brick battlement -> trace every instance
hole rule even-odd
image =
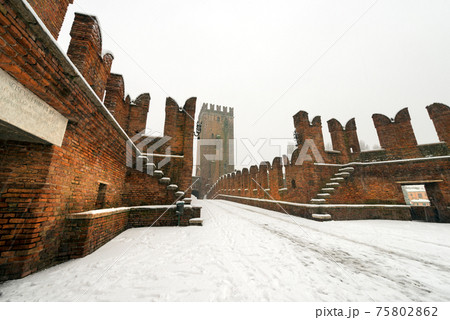
[[[215,152],[215,147],[198,144],[197,155],[197,163],[196,174],[199,178],[195,191],[198,197],[202,197],[207,191],[211,185],[222,174],[234,171],[234,164],[232,163],[234,158],[234,109],[213,104],[203,103],[198,119],[199,122],[202,123],[202,129],[199,137],[200,141],[207,139],[221,139],[223,144],[223,154],[228,155],[221,160],[212,163],[204,156]]]
[[[102,53],[102,37],[97,17],[77,13],[70,33],[72,38],[67,55],[62,52],[56,41],[69,1],[41,0],[29,0],[30,5],[22,1],[0,1],[0,68],[17,90],[27,98],[10,99],[12,104],[25,105],[27,99],[59,116],[64,122],[61,144],[39,140],[36,132],[24,126],[19,130],[5,119],[0,127],[0,153],[2,157],[0,173],[0,281],[21,277],[63,261],[69,258],[67,245],[64,241],[65,228],[69,214],[99,209],[152,205],[166,205],[190,196],[189,186],[192,172],[194,121],[196,98],[189,99],[181,113],[174,99],[167,99],[165,127],[171,139],[161,147],[181,156],[181,160],[175,158],[166,166],[143,155],[143,150],[152,147],[151,141],[141,134],[145,129],[150,100],[149,93],[140,94],[133,102],[129,96],[125,97],[125,84],[122,76],[110,73],[113,55]],[[111,220],[96,220],[95,232],[102,229],[94,248],[104,243],[104,239],[120,232],[124,216],[118,216]],[[33,126],[51,131],[53,123],[48,117],[29,117]],[[73,236],[85,237],[76,226]],[[17,107],[17,119],[24,118],[21,108]],[[165,225],[176,225],[175,219],[168,219]],[[143,168],[159,169],[154,175]],[[0,95],[9,94],[3,90]]]
[[[311,214],[324,213],[331,214],[333,219],[395,219],[399,217],[383,209],[383,212],[371,209],[369,205],[406,205],[401,185],[423,184],[432,204],[431,211],[433,221],[450,222],[450,156],[449,145],[450,107],[436,103],[426,107],[441,141],[433,144],[418,145],[411,125],[408,109],[404,108],[392,119],[380,114],[372,115],[382,149],[361,152],[358,140],[355,119],[349,120],[345,126],[335,119],[328,120],[328,128],[332,139],[334,151],[324,151],[321,120],[318,115],[310,122],[307,111],[300,111],[294,117],[294,124],[296,132],[298,147],[293,153],[290,162],[287,156],[276,157],[271,164],[266,162],[228,174],[223,175],[210,187],[207,197],[236,201],[277,211],[282,205],[291,214],[297,214],[297,204],[315,204],[314,211],[303,210],[299,215],[308,218],[314,218]],[[320,163],[311,150],[305,150],[311,157],[300,164],[296,163],[302,148],[309,145],[307,139],[313,141],[325,163]],[[345,205],[352,204],[362,205],[356,211],[329,206],[333,204]],[[402,208],[401,219],[410,219],[408,208]]]
[[[234,116],[234,108],[230,107],[223,106],[211,104],[209,103],[203,103],[201,110],[201,114],[204,113],[215,113],[227,116]]]

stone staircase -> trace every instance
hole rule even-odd
[[[340,168],[338,172],[333,175],[326,184],[314,198],[310,200],[310,204],[327,204],[328,200],[332,195],[341,185],[353,172],[354,168],[350,166],[346,167]],[[320,214],[312,214],[312,219],[318,221],[331,221],[332,219],[331,215],[327,213]]]
[[[151,175],[159,179],[159,181],[158,179],[159,184],[167,185],[167,190],[173,192],[176,199],[182,198],[182,197],[186,194],[182,191],[177,190],[179,189],[178,185],[171,183],[171,179],[170,177],[166,177],[164,176],[164,172],[161,170],[156,170],[156,165],[153,163],[147,163],[146,166],[151,168],[152,170],[152,174]],[[145,156],[139,156],[139,157],[148,161],[148,158]]]
[[[349,176],[354,172],[354,168],[349,166],[338,169],[340,170],[335,174],[333,176],[326,184],[324,188],[322,188],[320,192],[312,199],[310,201],[311,204],[326,204],[328,200],[331,196]]]

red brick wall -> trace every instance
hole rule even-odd
[[[127,229],[130,228],[166,226],[176,226],[178,223],[178,217],[176,214],[176,205],[171,206],[151,207],[137,207],[114,210],[91,214],[87,213],[77,214],[69,216],[65,227],[64,240],[63,246],[65,255],[60,257],[61,260],[83,257],[93,252]],[[200,207],[192,207],[188,205],[180,219],[180,226],[188,226],[190,219],[200,217]]]
[[[189,98],[181,109],[173,98],[167,98],[166,103],[166,114],[164,132],[164,137],[171,137],[171,140],[166,143],[170,146],[172,155],[183,155],[182,159],[173,158],[169,164],[164,167],[165,172],[176,181],[181,191],[185,192],[188,198],[192,192],[190,188],[192,181],[193,153],[193,145],[195,121],[196,98]]]
[[[70,34],[72,38],[69,47],[67,55],[72,61],[100,99],[103,100],[104,93],[114,57],[110,53],[106,53],[102,58],[102,40],[100,27],[96,17],[84,14],[76,13],[74,22]]]
[[[343,182],[325,203],[352,204],[405,204],[400,181],[404,184],[419,183],[426,183],[427,192],[435,199],[435,205],[440,210],[441,222],[450,221],[450,213],[448,207],[450,202],[449,189],[449,159],[444,157],[450,155],[446,142],[450,116],[450,108],[441,104],[433,104],[427,108],[442,142],[428,145],[417,145],[407,109],[400,110],[393,121],[383,115],[375,114],[373,118],[383,150],[360,152],[354,119],[349,121],[344,129],[336,119],[328,120],[329,130],[332,136],[333,146],[341,153],[324,152],[320,118],[316,117],[310,124],[307,112],[301,111],[294,116],[294,124],[298,137],[299,148],[306,139],[313,139],[326,164],[315,164],[310,161],[304,161],[302,165],[296,165],[301,149],[295,149],[290,162],[277,157],[273,161],[272,167],[268,169],[270,193],[269,198],[273,199],[298,203],[308,203],[320,193],[326,193],[321,191],[330,181],[342,166],[335,166],[353,161],[348,164],[356,169],[353,174]],[[249,169],[244,169],[233,176],[222,176],[214,185],[208,196],[213,197],[219,194],[253,198],[266,198],[261,189],[253,193],[254,186],[249,181],[251,177],[264,180],[263,175],[255,166]],[[237,186],[234,191],[228,191],[228,185]],[[407,161],[386,161],[392,159],[411,159]],[[283,183],[283,165],[285,170],[285,183]],[[359,162],[371,162],[363,165]],[[375,165],[373,161],[380,162]]]
[[[413,181],[424,182],[429,181],[436,185],[439,191],[442,195],[442,202],[448,206],[450,202],[450,159],[446,158],[442,159],[419,160],[412,160],[401,162],[392,162],[372,164],[351,165],[356,169],[336,191],[329,200],[328,203],[382,203],[405,204],[403,193],[401,187],[402,184],[414,184]],[[450,215],[447,217],[443,217],[443,220],[450,221]],[[450,214],[449,211],[443,215]]]
[[[427,107],[429,115],[433,122],[440,141],[447,142],[448,145],[450,145],[450,107],[439,103],[435,103]]]
[[[154,204],[155,205],[173,203],[176,199],[173,191],[169,191],[166,184],[159,184],[156,176],[147,175],[133,169],[128,168],[126,175],[124,192],[122,205],[130,206]]]
[[[326,159],[325,149],[323,136],[322,129],[322,125],[320,116],[315,116],[310,124],[308,113],[304,111],[300,111],[293,116],[295,131],[297,134],[297,142],[298,148],[302,148],[304,143],[306,139],[312,139],[320,153],[323,158]]]
[[[96,218],[76,219],[69,217],[66,224],[65,231],[64,251],[65,255],[60,257],[61,260],[65,260],[75,258],[79,258],[88,255],[127,229],[128,221],[128,211],[124,209],[124,211],[109,215],[106,215]]]
[[[129,96],[128,98],[128,102],[125,98],[125,88],[124,81],[122,75],[116,74],[110,74],[108,78],[105,97],[104,103],[105,105],[117,121],[121,127],[126,129],[128,127],[130,106]]]
[[[55,39],[57,39],[65,17],[67,10],[68,6],[73,3],[73,0],[27,0],[37,14],[46,26]]]
[[[234,169],[234,165],[229,159],[234,159],[234,150],[232,145],[234,137],[234,109],[212,104],[204,103],[199,114],[198,121],[202,123],[202,129],[199,138],[200,140],[209,139],[220,139],[223,145],[223,158],[212,163],[205,158],[205,155],[212,155],[216,154],[216,146],[204,145],[199,145],[197,152],[197,168],[196,175],[200,177],[199,186],[199,192],[202,197],[207,192],[209,188],[218,178],[224,174],[231,173]]]
[[[287,190],[285,194],[281,199],[286,201],[290,201],[304,203],[308,203],[320,190],[328,181],[329,177],[333,175],[337,171],[337,167],[330,167],[318,166],[311,162],[304,162],[302,166],[297,166],[293,163],[286,167],[286,178]],[[296,188],[293,188],[292,183],[294,179]]]
[[[387,153],[397,158],[410,158],[420,156],[420,153],[417,147],[417,143],[411,123],[410,115],[406,107],[397,113],[393,121],[384,115],[380,114],[375,114],[372,116],[378,135],[381,147],[385,149]]]
[[[406,206],[364,206],[366,207],[348,205],[350,206],[332,206],[332,205],[325,207],[318,205],[303,205],[295,203],[283,202],[264,199],[255,199],[223,195],[219,195],[216,199],[221,199],[258,207],[262,208],[308,219],[312,219],[312,214],[322,214],[327,213],[331,215],[333,220],[351,220],[374,219],[407,220],[411,220],[411,216],[410,209]]]
[[[138,96],[135,101],[131,103],[129,108],[128,123],[126,127],[126,131],[129,136],[132,137],[139,133],[146,127],[146,123],[150,102],[150,95],[147,93]]]
[[[259,166],[251,166],[250,169],[245,168],[234,175],[223,175],[209,195],[212,196],[217,193],[234,195],[243,197],[258,198],[265,198],[302,203],[306,203],[310,201],[328,181],[328,180],[338,169],[338,167],[328,166],[318,166],[311,162],[304,162],[302,166],[298,166],[286,160],[283,162],[286,172],[286,190],[284,190],[281,158],[274,159],[272,168],[269,163],[264,163]],[[266,188],[271,190],[264,191]]]
[[[110,117],[96,97],[102,97],[109,74],[110,62],[108,57],[101,58],[101,35],[95,20],[83,15],[78,15],[72,33],[71,55],[75,63],[96,92],[94,96],[53,41],[36,22],[28,22],[32,18],[20,2],[0,1],[0,67],[69,120],[62,147],[12,141],[0,141],[0,280],[22,277],[32,272],[52,265],[66,255],[63,237],[65,219],[68,214],[95,209],[100,206],[97,198],[100,184],[106,185],[105,202],[101,205],[106,208],[140,204],[144,201],[170,204],[174,194],[168,196],[165,186],[161,186],[156,178],[126,167],[126,146],[127,138]],[[189,150],[188,141],[192,135],[182,133],[185,140],[184,150]],[[184,162],[183,173],[192,169],[192,161]],[[195,110],[195,101],[190,108]],[[138,101],[141,106],[147,103]],[[140,119],[143,125],[146,120]],[[136,193],[141,192],[142,198]]]
[[[332,119],[327,122],[333,146],[333,150],[341,152],[341,161],[345,163],[350,161],[354,155],[360,152],[359,140],[357,135],[355,119],[354,118],[348,121],[344,129],[338,120]]]

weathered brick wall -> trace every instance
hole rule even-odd
[[[397,113],[394,120],[389,119],[387,116],[380,114],[375,114],[372,116],[378,135],[381,147],[386,150],[387,153],[398,158],[411,158],[419,156],[421,155],[417,147],[417,141],[414,134],[409,113],[406,107]]]
[[[308,219],[312,219],[312,214],[330,214],[334,220],[351,220],[374,219],[407,220],[411,220],[411,214],[408,206],[384,206],[368,205],[364,206],[352,205],[326,205],[328,206],[302,204],[271,200],[267,199],[256,199],[224,195],[218,195],[217,199],[227,200],[279,212]]]
[[[130,98],[129,96],[125,98],[125,86],[123,76],[118,74],[113,74],[111,73],[108,78],[105,97],[104,103],[105,105],[117,121],[122,128],[127,129],[129,121],[130,103]]]
[[[150,95],[147,93],[138,96],[135,101],[131,102],[129,109],[128,122],[126,127],[126,131],[129,136],[132,137],[141,132],[146,126],[147,115],[150,103]]]
[[[72,30],[73,41],[69,50],[75,64],[95,92],[91,90],[59,49],[53,39],[46,34],[21,1],[11,2],[0,0],[0,67],[24,86],[68,119],[69,121],[61,147],[14,141],[0,141],[0,280],[22,277],[35,271],[52,265],[67,255],[66,247],[62,240],[66,215],[103,207],[107,208],[146,203],[170,203],[174,198],[173,192],[169,195],[165,186],[160,185],[157,178],[126,167],[126,143],[128,138],[104,107],[100,100],[106,87],[112,56],[101,56],[101,35],[95,18],[79,14]],[[137,118],[147,112],[136,114],[136,126],[133,130],[144,130],[146,120]],[[136,105],[143,109],[148,108],[149,96],[141,95]],[[125,121],[130,98],[125,98],[119,121]],[[183,135],[185,152],[189,152],[189,138],[192,147],[192,135],[179,132]],[[188,155],[188,161],[183,164],[184,173],[192,163]],[[119,85],[116,101],[123,100]],[[195,99],[190,106],[190,112],[195,112]],[[43,5],[48,1],[34,1],[38,5]],[[100,187],[104,192],[104,199],[100,198]],[[184,176],[180,183],[186,183]]]
[[[323,159],[327,159],[327,154],[326,156],[322,128],[321,117],[319,116],[314,117],[310,123],[308,113],[304,111],[300,111],[293,116],[295,131],[297,135],[297,144],[300,149],[304,146],[305,140],[312,140],[320,153]]]
[[[173,191],[169,191],[166,184],[158,184],[158,177],[143,174],[139,171],[129,168],[126,172],[124,193],[122,201],[122,204],[126,206],[131,206],[151,204],[165,204],[172,203],[177,200]]]
[[[178,223],[178,216],[176,213],[176,206],[171,206],[169,210],[163,207],[154,209],[150,208],[140,207],[132,208],[129,213],[129,219],[128,226],[129,228],[148,227],[152,226],[156,227],[161,226],[176,226]],[[180,217],[180,226],[189,226],[189,220],[195,218],[200,218],[200,207],[193,206],[189,205],[185,205],[183,214]]]
[[[384,149],[365,152],[360,151],[354,119],[350,120],[344,129],[336,119],[328,121],[334,149],[339,152],[328,152],[324,150],[320,118],[316,116],[311,124],[306,112],[301,111],[294,116],[294,125],[296,129],[299,148],[295,150],[290,161],[285,157],[273,159],[272,166],[252,166],[250,170],[246,168],[233,174],[223,175],[212,187],[207,196],[214,197],[219,194],[258,199],[269,199],[300,203],[353,204],[405,204],[401,185],[409,184],[425,184],[428,195],[433,199],[432,204],[437,210],[440,222],[450,222],[449,204],[450,172],[449,148],[446,142],[450,116],[450,107],[440,104],[433,104],[427,108],[441,142],[427,145],[417,145],[407,109],[401,110],[393,121],[383,115],[375,114],[373,117],[381,145]],[[300,149],[307,139],[312,139],[325,163],[320,163],[309,149],[308,154],[312,157],[302,162]],[[341,175],[335,176],[346,163],[353,168],[349,177],[344,179]],[[259,181],[261,186],[256,187],[254,180]],[[317,199],[316,195],[326,197]],[[347,215],[344,211],[338,215]],[[407,159],[394,161],[392,159]]]
[[[327,122],[332,141],[333,149],[341,153],[341,161],[345,163],[350,161],[357,154],[361,152],[356,127],[355,118],[349,120],[344,129],[338,120],[332,119]]]
[[[433,159],[411,160],[396,162],[383,162],[371,164],[352,164],[354,171],[336,191],[329,200],[328,203],[357,203],[362,204],[366,203],[404,204],[405,202],[401,186],[407,184],[414,184],[415,181],[420,184],[424,183],[436,186],[437,190],[427,190],[428,196],[442,197],[441,202],[448,204],[450,203],[450,157]],[[442,217],[441,222],[450,222],[450,211],[442,207]]]
[[[179,223],[175,205],[167,206],[148,206],[95,211],[69,215],[65,227],[64,239],[63,243],[64,249],[64,255],[59,257],[62,261],[67,259],[78,258],[85,256],[93,252],[127,229],[130,228],[166,226],[175,226]],[[200,217],[200,207],[193,207],[186,204],[184,213],[180,217],[180,226],[188,226],[190,219]]]
[[[164,136],[172,138],[166,143],[171,149],[171,154],[184,157],[182,159],[172,158],[170,163],[164,167],[164,171],[176,182],[180,190],[186,193],[186,198],[190,196],[191,192],[193,159],[193,145],[195,121],[196,98],[192,98],[188,99],[183,107],[179,107],[176,101],[169,97],[166,101],[166,115],[164,129]]]
[[[71,41],[69,46],[67,55],[72,61],[100,99],[103,100],[104,93],[114,57],[109,52],[102,56],[102,40],[100,27],[96,17],[84,14],[76,13],[74,22],[70,33],[71,37]]]
[[[88,255],[127,229],[128,221],[128,210],[125,209],[120,211],[115,211],[111,214],[99,214],[98,217],[77,217],[77,215],[73,215],[68,217],[65,228],[64,248],[63,252],[66,254],[60,257],[61,261],[74,258],[79,258]]]
[[[266,161],[259,166],[251,166],[250,170],[245,168],[241,171],[237,171],[234,175],[230,174],[224,176],[219,179],[214,191],[210,191],[210,195],[221,193],[244,197],[281,200],[303,203],[309,202],[328,181],[329,177],[337,171],[339,167],[327,166],[319,166],[307,161],[301,166],[295,166],[295,158],[299,151],[296,151],[293,158],[294,162],[290,163],[286,158],[283,163],[285,170],[286,187],[283,183],[283,176],[281,158],[275,158],[271,167]]]
[[[450,146],[450,108],[447,106],[439,103],[435,103],[427,107],[427,110],[431,119],[433,122],[437,132],[440,141],[445,142]]]
[[[318,166],[311,162],[306,162],[301,166],[296,166],[294,161],[288,166],[286,166],[286,185],[287,189],[283,197],[279,198],[283,200],[304,203],[308,203],[319,191],[323,187],[324,187],[330,176],[331,176],[337,171],[337,167],[328,167]]]
[[[74,0],[27,0],[34,10],[38,15],[55,39],[57,39],[61,28],[65,18],[68,6],[73,3]]]
[[[202,123],[202,129],[199,137],[200,141],[207,139],[216,139],[221,140],[223,149],[223,158],[213,163],[206,159],[205,155],[216,155],[216,145],[203,145],[199,144],[197,148],[197,162],[196,175],[200,177],[198,185],[200,196],[202,196],[207,192],[209,188],[218,178],[224,174],[231,173],[234,169],[234,165],[232,162],[234,158],[234,147],[233,143],[234,135],[234,109],[218,105],[203,103],[201,110],[199,114],[198,121]]]

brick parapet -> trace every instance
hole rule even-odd
[[[126,145],[130,139],[117,120],[111,114],[99,98],[106,85],[106,71],[97,79],[91,74],[86,75],[102,90],[92,87],[70,60],[60,50],[53,37],[47,34],[37,18],[21,1],[13,2],[1,2],[0,14],[0,67],[33,93],[69,120],[61,147],[36,143],[19,142],[14,140],[0,141],[1,166],[0,171],[0,280],[23,277],[38,270],[56,264],[66,253],[62,237],[67,214],[105,207],[116,207],[154,201],[157,192],[159,202],[171,203],[175,197],[156,178],[126,167]],[[94,49],[92,53],[100,59],[96,45],[90,44]],[[120,87],[116,92],[121,100],[123,96]],[[135,192],[143,192],[143,198],[136,197]],[[135,157],[140,153],[132,146]],[[127,96],[124,104],[131,103]]]
[[[69,4],[73,4],[74,0],[26,0],[31,6],[36,13],[55,39],[58,39],[59,33],[63,24]]]

